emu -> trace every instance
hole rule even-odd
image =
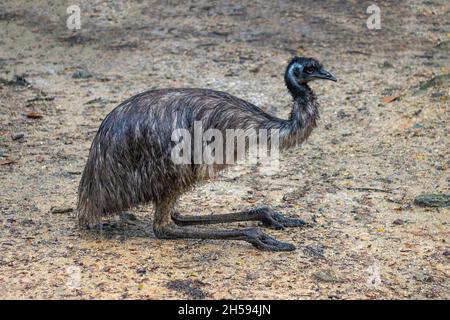
[[[216,230],[194,227],[198,225],[244,221],[260,221],[263,226],[279,229],[306,225],[303,220],[286,217],[266,206],[240,212],[202,216],[182,216],[175,209],[175,204],[180,195],[189,190],[198,182],[209,179],[211,166],[203,164],[174,164],[170,156],[175,143],[171,139],[174,129],[184,128],[192,132],[195,121],[201,121],[204,129],[214,128],[223,132],[227,129],[279,129],[279,144],[281,149],[289,148],[304,142],[315,127],[319,114],[315,95],[308,85],[309,81],[320,79],[336,81],[335,77],[323,68],[317,59],[302,57],[294,57],[287,66],[284,77],[285,83],[293,99],[292,108],[289,119],[281,119],[266,113],[255,105],[227,93],[207,89],[187,88],[150,90],[136,95],[126,100],[110,112],[102,122],[91,146],[87,162],[79,185],[77,210],[79,224],[82,228],[99,222],[102,217],[113,215],[142,204],[154,204],[153,230],[156,237],[163,239],[188,238],[233,240],[246,241],[261,250],[274,251],[291,251],[295,249],[294,245],[279,241],[262,232],[259,228]],[[213,171],[217,172],[227,167],[227,163],[212,166]]]

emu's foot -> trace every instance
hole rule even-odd
[[[265,234],[259,229],[255,228],[256,229],[251,229],[246,231],[247,238],[245,240],[250,243],[258,249],[266,251],[293,251],[296,249],[295,246],[289,243],[285,243],[277,240]]]
[[[263,226],[275,229],[283,229],[286,227],[298,227],[308,225],[304,220],[300,219],[293,218],[289,218],[267,207],[257,209],[261,216],[261,220]]]

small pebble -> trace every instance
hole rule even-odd
[[[50,213],[57,214],[68,213],[73,211],[73,208],[69,207],[51,207],[50,211],[52,212]]]
[[[147,270],[145,269],[138,269],[137,272],[139,275],[145,275],[147,272]]]
[[[11,136],[12,140],[17,141],[15,140],[19,140],[23,138],[24,138],[24,133],[16,133]]]
[[[337,280],[337,279],[334,274],[331,270],[323,270],[325,271],[320,271],[314,274],[315,278],[321,281],[326,282],[336,282]]]
[[[89,71],[85,70],[80,70],[78,71],[77,71],[72,74],[72,78],[77,79],[82,79],[91,78],[92,76],[92,75]]]
[[[393,64],[388,61],[384,61],[383,66],[383,68],[394,68]]]
[[[392,224],[395,225],[401,225],[405,224],[405,221],[401,219],[398,219],[394,220]]]

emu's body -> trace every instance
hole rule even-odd
[[[269,115],[253,104],[223,92],[203,89],[165,89],[148,91],[129,98],[113,110],[103,121],[92,144],[88,160],[80,182],[78,207],[79,221],[81,225],[98,222],[102,216],[116,214],[140,204],[155,203],[154,231],[158,238],[205,238],[245,240],[262,249],[273,250],[292,250],[294,246],[277,241],[256,229],[216,231],[186,227],[185,225],[229,222],[247,220],[260,220],[266,225],[279,228],[305,224],[300,220],[286,218],[267,208],[263,208],[224,215],[192,217],[182,217],[175,213],[174,206],[178,197],[192,187],[196,182],[209,178],[208,171],[205,164],[173,164],[171,153],[174,143],[171,138],[175,129],[187,129],[193,135],[194,121],[201,121],[204,131],[211,128],[220,130],[225,135],[225,129],[279,129],[281,148],[287,148],[300,143],[307,139],[318,119],[318,109],[314,94],[307,84],[292,83],[288,70],[285,77],[286,84],[293,97],[293,106],[289,119],[285,120]],[[214,170],[221,170],[225,166],[214,166]]]

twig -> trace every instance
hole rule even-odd
[[[379,192],[388,193],[392,193],[392,191],[390,190],[380,189],[376,188],[360,187],[347,187],[345,188],[349,190],[360,191],[368,191]]]

